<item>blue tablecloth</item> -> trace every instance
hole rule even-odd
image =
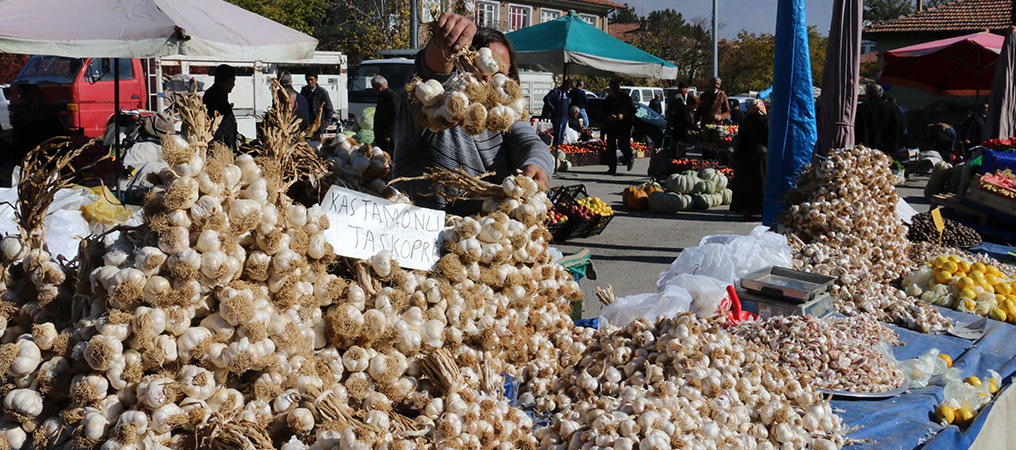
[[[835,399],[831,405],[843,418],[847,426],[856,429],[847,436],[854,439],[870,439],[873,441],[845,447],[851,449],[964,449],[970,446],[980,431],[991,408],[990,404],[980,411],[974,422],[966,430],[953,425],[944,428],[934,422],[931,415],[943,399],[943,384],[939,384],[909,391],[892,399],[874,400],[851,400]],[[891,326],[900,336],[905,345],[894,348],[894,356],[901,360],[917,357],[934,347],[949,355],[954,359],[954,366],[963,369],[963,377],[972,375],[984,378],[991,368],[1003,377],[1003,388],[1009,384],[1016,369],[1016,326],[989,319],[984,335],[975,342],[946,335],[938,336],[922,334]],[[941,308],[944,315],[951,318],[970,318],[967,314]]]

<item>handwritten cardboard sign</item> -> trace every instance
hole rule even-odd
[[[441,235],[445,222],[445,212],[392,202],[381,198],[335,186],[328,191],[321,204],[330,221],[330,228],[325,231],[325,237],[338,255],[360,259],[368,259],[385,249],[391,251],[395,260],[404,268],[427,270],[433,269],[441,255],[442,240]]]

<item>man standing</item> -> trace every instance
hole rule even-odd
[[[292,75],[287,71],[280,72],[279,81],[281,86],[288,91],[292,90],[295,95],[295,101],[294,112],[297,118],[301,120],[300,131],[304,130],[311,124],[310,115],[310,108],[306,98],[302,95],[295,91],[292,85]]]
[[[569,101],[568,96],[569,89],[572,87],[572,81],[565,79],[561,86],[548,92],[544,98],[544,108],[550,107],[549,116],[552,122],[554,132],[553,145],[559,145],[563,143],[568,124]],[[544,111],[544,115],[547,116],[547,111]]]
[[[374,118],[374,126],[375,144],[384,151],[391,155],[394,149],[394,137],[396,134],[396,125],[400,106],[402,102],[398,93],[388,87],[388,82],[386,78],[381,75],[377,75],[371,79],[372,88],[380,93],[376,108]]]
[[[652,110],[658,114],[663,114],[662,99],[661,101],[662,96],[658,93],[656,93],[653,98],[649,103],[648,107]]]
[[[703,125],[721,123],[730,117],[730,109],[727,96],[721,89],[721,79],[718,77],[713,77],[713,88],[704,93],[700,97],[700,104],[697,115],[697,120],[701,122]]]
[[[740,101],[734,101],[731,105],[730,118],[729,120],[732,125],[740,125],[744,117],[743,111],[740,108]]]
[[[584,90],[584,81],[580,80],[575,82],[575,87],[568,92],[570,106],[579,108],[580,117],[582,118],[584,127],[589,127],[590,125],[586,109],[588,102],[588,98],[586,93]]]
[[[977,110],[972,112],[966,122],[961,129],[963,130],[963,140],[964,148],[969,149],[970,147],[980,145],[985,139],[984,133],[986,117],[988,110],[988,104],[984,102]]]
[[[215,68],[213,85],[206,91],[203,97],[203,102],[207,108],[209,115],[213,120],[216,114],[223,118],[212,139],[221,143],[232,149],[236,149],[238,136],[237,123],[232,109],[232,105],[228,100],[228,96],[235,86],[236,70],[225,63]]]
[[[634,163],[631,146],[631,133],[635,112],[635,107],[630,96],[626,95],[620,91],[619,81],[613,79],[610,83],[609,95],[604,103],[604,114],[607,119],[605,128],[606,140],[606,157],[608,168],[607,174],[616,175],[617,157],[616,153],[619,144],[629,172],[632,168]]]
[[[903,127],[899,112],[895,107],[885,100],[882,87],[874,83],[867,85],[865,102],[859,104],[855,121],[855,127],[856,143],[880,150],[892,157],[901,146],[901,139]]]
[[[320,113],[320,129],[323,133],[332,121],[334,114],[334,110],[327,91],[319,86],[317,82],[318,78],[316,74],[305,74],[307,85],[303,87],[300,93],[307,99],[310,107],[310,111],[311,123],[318,119]]]

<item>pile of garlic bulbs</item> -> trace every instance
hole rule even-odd
[[[279,158],[242,156],[210,143],[214,122],[207,122],[200,101],[193,97],[187,106],[199,112],[185,115],[185,138],[166,137],[162,153],[168,164],[145,199],[144,224],[86,240],[78,259],[76,279],[38,246],[23,245],[20,238],[3,239],[4,273],[19,274],[22,266],[30,276],[9,277],[1,313],[6,320],[0,347],[0,368],[5,375],[3,416],[0,420],[0,447],[176,448],[284,448],[289,450],[335,448],[535,448],[531,419],[501,396],[505,373],[545,387],[563,371],[560,344],[572,335],[569,300],[582,298],[578,285],[548,254],[549,232],[541,225],[551,204],[533,179],[516,175],[486,189],[485,213],[474,217],[450,217],[444,240],[447,250],[434,272],[403,270],[385,251],[365,262],[338,258],[323,237],[329,220],[319,206],[305,207],[289,199]],[[49,310],[56,304],[64,308],[57,317]]]
[[[925,332],[939,332],[951,327],[950,322],[931,306],[907,297],[903,292],[890,286],[890,282],[909,272],[910,262],[907,254],[910,244],[906,237],[906,227],[894,212],[898,199],[890,169],[892,162],[883,152],[858,145],[854,148],[833,150],[827,158],[808,167],[799,177],[797,187],[787,192],[786,199],[789,206],[778,218],[780,232],[788,235],[791,246],[795,248],[795,269],[839,277],[831,292],[838,310],[845,314],[869,313],[878,319]]]
[[[340,133],[335,138],[324,145],[319,151],[319,155],[328,161],[330,173],[324,177],[321,191],[325,192],[331,185],[337,185],[350,189],[370,194],[393,201],[408,202],[408,198],[387,184],[386,179],[391,170],[392,161],[390,156],[378,147],[373,147],[369,144],[358,143]]]
[[[673,448],[807,448],[830,449],[841,447],[845,442],[841,420],[807,379],[767,358],[761,348],[723,330],[719,320],[696,318],[692,313],[659,320],[654,326],[639,318],[623,328],[600,329],[579,362],[570,367],[553,386],[554,400],[560,410],[554,414],[552,425],[535,432],[542,448],[595,448],[667,450]]]
[[[904,380],[904,374],[894,359],[875,347],[883,345],[895,345],[898,341],[898,335],[864,314],[852,317],[817,319],[811,316],[780,316],[758,321],[744,321],[732,331],[749,341],[762,345],[774,360],[778,360],[783,365],[811,378],[816,387],[851,392],[886,392],[899,388]]]
[[[435,79],[425,80],[415,79],[405,87],[418,109],[415,114],[418,125],[434,132],[460,126],[470,134],[477,134],[485,130],[505,133],[514,123],[527,119],[526,99],[518,82],[499,72],[503,64],[488,48],[484,47],[477,50],[465,49],[452,56],[456,67],[456,74],[443,84]]]

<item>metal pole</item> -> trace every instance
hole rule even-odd
[[[122,164],[120,152],[120,127],[119,123],[120,111],[120,89],[119,80],[120,58],[113,58],[114,82],[114,107],[115,113],[113,118],[114,122],[114,143],[113,145],[114,153],[116,193],[117,198],[122,202],[123,198],[120,187],[120,182],[122,171]]]
[[[718,77],[718,46],[717,23],[718,0],[712,0],[712,36],[713,52],[712,67],[713,77]]]
[[[418,13],[417,0],[410,0],[410,48],[414,50],[418,48]]]

